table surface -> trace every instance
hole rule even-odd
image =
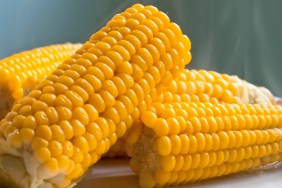
[[[128,159],[103,159],[95,165],[89,172],[87,175],[75,188],[91,188],[95,187],[112,188],[116,187],[129,188],[138,188],[138,176],[133,173],[130,168]],[[282,187],[282,167],[281,163],[273,168],[266,169],[262,170],[257,170],[250,172],[241,173],[213,179],[193,184],[189,184],[178,186],[174,186],[170,188],[192,188],[229,188],[233,187],[264,188],[273,188]]]

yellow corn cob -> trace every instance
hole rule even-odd
[[[272,96],[270,92],[268,97],[258,92],[259,88],[244,81],[235,76],[230,76],[226,74],[220,74],[216,72],[212,71],[200,70],[191,70],[185,69],[180,72],[179,76],[175,79],[170,81],[168,84],[158,85],[154,91],[156,91],[152,97],[152,102],[170,103],[173,102],[210,102],[214,104],[221,103],[241,103],[272,104],[271,100]],[[114,145],[106,155],[106,156],[110,157],[121,156],[127,157],[126,148],[126,143],[128,138],[130,134],[134,130],[129,130],[122,138],[118,139],[117,143]],[[134,126],[130,129],[141,129]],[[254,94],[253,90],[258,91]]]
[[[29,51],[25,51],[11,56],[4,59],[0,60],[0,117],[1,120],[11,109],[13,103],[29,93],[36,85],[48,75],[50,75],[58,66],[64,60],[75,52],[81,45],[79,44],[73,44],[67,43],[65,44],[51,45],[49,46],[37,48]]]
[[[171,81],[170,84],[157,88],[157,92],[156,99],[152,101],[165,102],[180,101],[182,97],[189,101],[198,102],[210,102],[232,103],[240,103],[241,101],[239,94],[240,88],[237,80],[233,77],[226,74],[220,74],[214,71],[198,70],[200,71],[184,69],[176,79]]]
[[[158,84],[166,83],[178,76],[179,73],[191,59],[189,40],[175,23],[171,23],[168,17],[163,13],[151,6],[144,7],[138,4],[115,16],[99,31],[91,36],[89,41],[84,44],[77,52],[63,63],[34,90],[18,102],[0,123],[0,183],[11,184],[21,187],[71,187],[78,181],[89,167],[93,164],[115,143],[117,139],[125,134],[128,128],[132,126],[132,122],[138,120],[140,116],[151,104],[151,95]],[[14,164],[18,164],[17,169],[18,173],[14,175]]]
[[[180,74],[179,77],[173,80],[168,84],[163,87],[157,88],[157,93],[155,101],[163,102],[182,101],[202,102],[223,103],[229,103],[262,104],[275,104],[273,96],[270,91],[265,88],[256,86],[245,81],[241,79],[236,76],[232,76],[225,74],[221,74],[214,71],[198,70],[200,71],[183,69]]]
[[[174,185],[196,181],[229,174],[245,170],[281,160],[282,152],[282,107],[277,105],[225,104],[198,103],[188,102],[157,103],[152,104],[151,110],[144,112],[141,117],[143,125],[142,130],[137,133],[140,137],[138,141],[129,143],[131,148],[131,167],[135,172],[139,174],[141,187],[151,187],[169,185]]]
[[[169,83],[174,79],[178,77],[182,70],[184,69],[185,65],[189,63],[191,59],[191,54],[189,51],[191,47],[190,40],[184,35],[181,36],[182,31],[177,28],[178,26],[174,23],[167,28],[161,29],[156,38],[161,39],[166,50],[160,50],[160,45],[156,45],[156,47],[159,46],[160,54],[156,54],[156,56],[153,56],[155,64],[151,67],[147,68],[140,64],[140,66],[143,71],[146,70],[150,73],[155,81],[155,86],[151,89],[149,97],[146,92],[148,90],[146,86],[151,83],[138,82],[134,83],[133,88],[137,96],[141,101],[139,104],[139,112],[134,114],[133,121],[133,125],[138,124],[139,117],[142,112],[149,106],[152,101],[152,98],[155,98],[157,94],[156,88],[163,87]],[[111,147],[110,151],[103,156],[111,157],[120,156],[127,157],[126,150],[126,146],[127,134],[132,131],[128,131],[124,136],[117,140],[117,143]],[[187,53],[181,54],[177,51],[184,47],[189,52]],[[137,68],[136,73],[137,78],[143,74]],[[180,36],[182,42],[177,43],[174,38]],[[145,25],[152,29],[152,24],[148,23]],[[145,31],[145,28],[138,27],[141,31]],[[166,51],[166,55],[162,56],[162,51]],[[147,14],[145,10],[140,11],[145,15]],[[152,19],[157,23],[160,22],[155,18]],[[162,14],[160,18],[165,15],[162,12],[157,14]],[[171,71],[166,71],[167,68]],[[135,129],[135,125],[134,127],[131,129]]]

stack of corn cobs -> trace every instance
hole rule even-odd
[[[235,77],[210,71],[184,69],[191,59],[189,38],[184,35],[177,24],[170,22],[168,16],[154,7],[137,4],[114,16],[100,31],[91,36],[84,45],[76,44],[54,45],[20,53],[0,61],[0,107],[2,119],[0,123],[0,182],[8,187],[59,188],[74,186],[91,166],[104,156],[127,155],[131,157],[130,164],[133,171],[138,174],[141,187],[151,187],[182,184],[193,182],[243,171],[282,160],[282,107],[272,103],[271,95],[264,89],[260,89]]]

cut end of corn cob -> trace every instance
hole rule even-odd
[[[76,44],[66,43],[64,44],[60,44],[37,48],[29,51],[25,51],[0,60],[0,76],[1,74],[0,83],[0,120],[11,110],[13,103],[26,95],[40,83],[44,78],[52,73],[64,60],[75,52],[82,44]]]
[[[70,187],[81,178],[88,168],[92,165],[116,143],[117,139],[124,135],[134,122],[138,122],[141,114],[149,108],[152,102],[151,98],[154,88],[167,83],[178,76],[180,71],[190,62],[191,58],[190,50],[191,46],[189,38],[184,35],[176,24],[171,22],[167,16],[154,7],[136,4],[122,13],[115,16],[98,32],[92,35],[86,43],[44,80],[31,92],[25,97],[17,102],[0,124],[0,158],[9,155],[16,157],[24,167],[21,174],[26,174],[26,178],[20,184],[24,187],[38,187],[42,188],[63,187]],[[135,142],[134,137],[130,142]]]
[[[269,105],[221,104],[199,103],[174,102],[172,103],[152,103],[152,110],[144,112],[141,118],[143,124],[144,124],[140,138],[130,147],[133,147],[131,154],[132,158],[130,163],[132,170],[139,174],[139,182],[142,187],[156,187],[168,185],[174,185],[193,182],[243,171],[273,162],[270,158],[280,161],[282,154],[282,107]],[[201,108],[207,111],[215,112],[212,116],[201,112]]]
[[[17,159],[17,157],[9,155],[5,155],[0,157],[0,179],[1,185],[3,185],[9,187],[16,187],[14,188],[26,187],[28,186],[27,182],[29,181],[24,177],[28,174],[25,173],[26,171],[23,163],[22,160]]]
[[[46,183],[41,179],[32,179],[27,170],[23,161],[23,158],[11,155],[2,155],[0,158],[0,179],[1,185],[2,185],[8,188],[11,187],[15,188],[32,187],[40,187],[45,188],[51,187],[51,184],[47,183]],[[33,165],[33,161],[29,161],[29,165]]]

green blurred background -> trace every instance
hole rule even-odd
[[[282,13],[281,9],[282,5],[282,0],[168,0],[143,0],[139,1],[127,0],[58,0],[4,0],[0,2],[0,58],[6,57],[14,53],[40,46],[57,43],[68,42],[84,42],[89,36],[100,28],[115,14],[122,11],[126,8],[137,2],[141,3],[145,5],[151,4],[156,6],[161,10],[168,14],[172,21],[180,25],[184,33],[189,36],[192,42],[192,52],[193,58],[191,63],[187,67],[191,69],[203,69],[214,70],[222,73],[235,74],[244,79],[258,85],[263,85],[267,87],[277,96],[282,96],[282,23],[281,21]]]

